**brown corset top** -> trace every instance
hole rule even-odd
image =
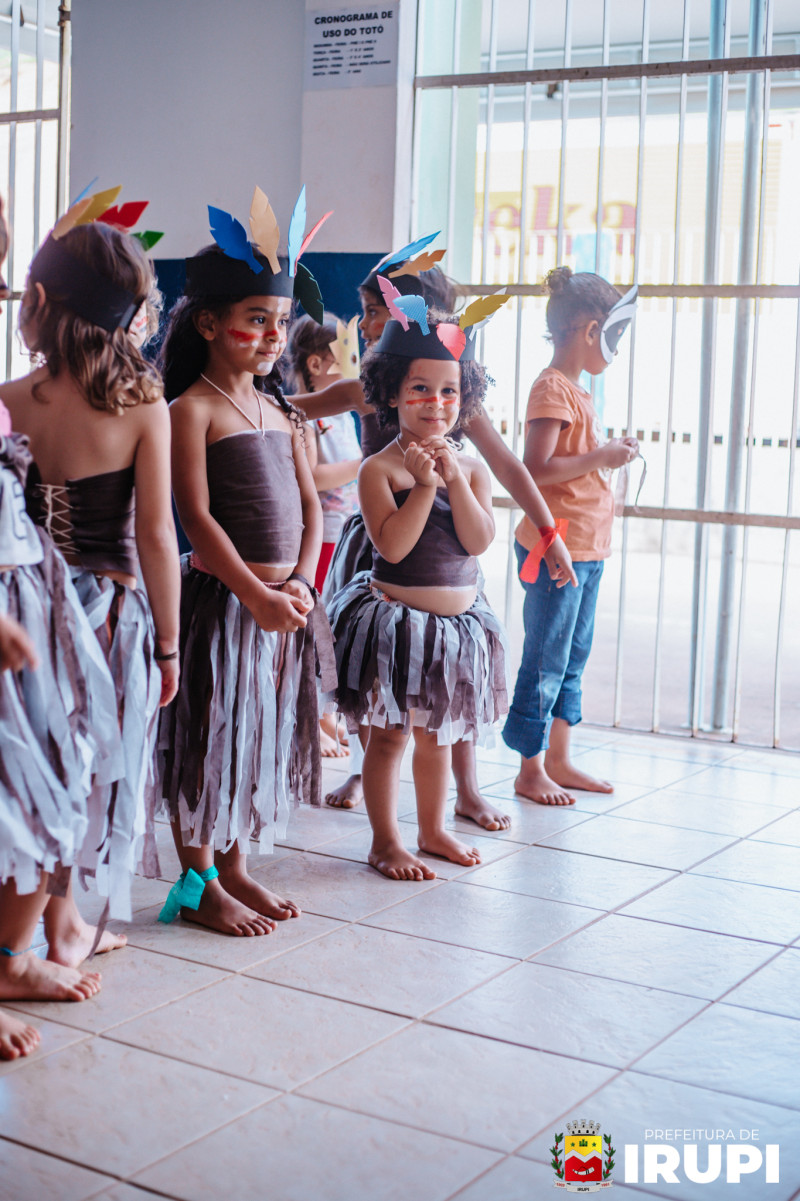
[[[457,537],[447,490],[439,487],[426,524],[416,544],[409,554],[396,563],[391,563],[382,558],[373,546],[373,577],[376,581],[404,587],[435,587],[464,588],[476,586],[478,576],[477,559],[466,551]],[[398,507],[404,503],[411,490],[403,490],[394,494]]]
[[[243,561],[261,564],[297,564],[303,530],[301,496],[296,476],[291,433],[279,430],[253,430],[228,435],[208,445],[206,456],[211,517],[225,530]]]
[[[133,576],[137,575],[138,561],[134,531],[134,467],[66,481],[64,485],[45,485],[34,462],[29,471],[26,492],[27,509],[32,520],[46,530],[57,547],[68,557],[77,558],[82,568],[100,573],[111,571]]]

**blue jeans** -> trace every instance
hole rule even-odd
[[[581,722],[581,684],[582,674],[591,648],[598,588],[604,565],[604,560],[573,563],[579,586],[567,585],[559,590],[551,579],[543,561],[536,584],[521,581],[525,592],[523,608],[524,646],[512,704],[503,733],[504,742],[527,759],[548,748],[550,726],[554,717],[561,718],[571,726]],[[520,570],[529,552],[517,540],[515,548]]]

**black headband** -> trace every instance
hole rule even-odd
[[[422,358],[451,362],[456,361],[463,362],[475,360],[475,340],[470,327],[462,332],[457,324],[447,322],[429,323],[429,333],[425,334],[420,326],[415,322],[409,322],[409,327],[406,331],[398,320],[391,319],[385,325],[375,349],[377,352],[389,353],[413,359]],[[458,337],[459,332],[464,334],[465,344],[460,355],[452,352],[441,339],[437,331],[439,329],[454,330],[452,337]]]
[[[294,278],[288,274],[288,258],[279,257],[281,268],[279,273],[273,272],[267,259],[255,250],[254,256],[263,268],[261,272],[255,273],[244,260],[233,258],[223,252],[210,251],[185,259],[186,273],[185,295],[190,296],[216,296],[242,299],[252,296],[265,296],[297,299],[316,323],[323,324],[324,308],[319,288],[313,275],[303,263],[296,263]]]
[[[62,304],[78,316],[110,333],[121,327],[126,331],[144,299],[116,284],[85,261],[70,253],[68,249],[50,235],[42,245],[31,263],[29,274],[31,280],[42,284],[50,298]]]

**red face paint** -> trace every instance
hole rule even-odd
[[[224,332],[240,345],[254,345],[261,341],[263,333],[255,334],[230,328]]]
[[[443,398],[440,400],[434,400],[434,398],[413,398],[407,400],[406,404],[410,406],[415,406],[424,404],[439,403],[444,407],[453,406],[459,402],[454,398]]]

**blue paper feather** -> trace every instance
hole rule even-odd
[[[263,267],[255,257],[244,227],[228,213],[209,204],[208,209],[211,233],[216,243],[225,254],[232,258],[245,261],[254,273],[261,273]]]
[[[89,195],[91,190],[97,182],[100,176],[95,176],[77,197],[74,198],[69,207],[71,208]]]
[[[426,247],[438,237],[441,231],[436,231],[435,233],[422,237],[407,245],[384,260],[379,264],[377,269],[383,272],[385,268],[404,261],[410,258]]]
[[[296,270],[296,262],[299,255],[305,232],[306,218],[306,190],[304,184],[300,192],[292,213],[288,230],[288,274],[294,277]]]
[[[424,336],[430,333],[427,317],[428,307],[423,297],[415,294],[396,297],[394,301],[396,307],[405,314],[408,319],[416,322],[420,327]]]

